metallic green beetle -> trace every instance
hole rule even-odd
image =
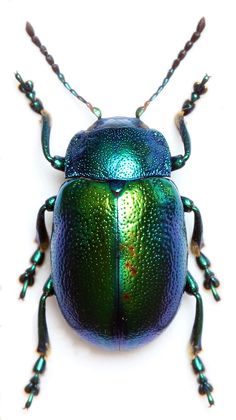
[[[165,329],[176,314],[184,291],[196,298],[196,315],[191,338],[193,370],[198,376],[200,394],[206,394],[210,405],[214,403],[211,385],[204,374],[205,368],[198,354],[201,349],[201,338],[203,319],[202,301],[197,284],[187,269],[188,256],[184,212],[193,212],[195,219],[191,248],[199,266],[205,273],[204,287],[211,289],[216,302],[220,299],[217,290],[219,282],[210,268],[210,262],[201,251],[202,245],[202,222],[199,210],[191,200],[181,196],[170,178],[172,171],[182,168],[190,155],[190,139],[183,117],[191,112],[200,96],[206,92],[207,74],[200,83],[195,83],[190,100],[186,100],[176,118],[176,124],[184,145],[184,155],[171,157],[168,145],[163,135],[154,129],[150,129],[139,119],[147,107],[164,88],[180,62],[199,37],[205,26],[205,21],[203,17],[192,36],[178,56],[159,88],[143,106],[137,109],[135,118],[117,117],[103,119],[99,109],[94,107],[70,87],[51,56],[35,34],[33,27],[27,22],[26,31],[64,85],[73,95],[86,104],[98,119],[90,128],[75,135],[70,142],[65,158],[50,155],[49,145],[50,129],[50,118],[41,101],[37,98],[31,81],[24,82],[20,75],[16,74],[20,89],[27,97],[33,110],[42,115],[42,146],[45,157],[54,168],[64,171],[66,179],[57,196],[49,198],[39,210],[37,221],[38,248],[31,258],[32,265],[19,277],[23,285],[20,298],[24,299],[28,286],[33,286],[36,267],[42,263],[49,241],[44,218],[45,211],[53,211],[53,229],[51,239],[51,258],[52,272],[44,287],[39,306],[38,332],[39,336],[38,351],[40,355],[33,368],[34,375],[24,390],[30,395],[24,407],[29,408],[35,395],[39,394],[39,378],[46,366],[46,356],[49,344],[45,312],[47,298],[54,293],[65,319],[81,336],[97,345],[118,349],[132,348],[151,340]]]

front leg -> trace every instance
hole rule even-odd
[[[208,90],[205,85],[209,79],[209,75],[205,75],[201,82],[193,84],[193,91],[191,95],[191,99],[186,100],[183,105],[181,110],[176,116],[175,120],[176,126],[180,134],[184,147],[184,155],[178,155],[171,158],[172,171],[179,169],[183,167],[190,156],[191,152],[191,143],[190,138],[184,119],[185,116],[192,112],[195,107],[195,103],[200,97],[203,94]]]
[[[19,83],[19,88],[21,92],[25,94],[30,101],[30,106],[34,112],[39,113],[42,117],[42,130],[41,141],[43,152],[45,157],[51,164],[54,168],[59,170],[64,171],[64,166],[65,158],[58,156],[51,156],[50,151],[49,143],[50,139],[51,121],[49,113],[45,110],[42,103],[40,99],[36,98],[36,94],[34,90],[34,86],[31,80],[24,82],[22,78],[18,72],[15,76]]]
[[[195,205],[193,201],[185,197],[181,197],[185,213],[186,212],[194,212],[194,227],[191,242],[191,250],[193,254],[196,258],[197,263],[200,269],[204,270],[205,276],[204,287],[207,289],[211,289],[213,295],[216,301],[220,301],[220,297],[217,290],[220,284],[219,281],[215,276],[214,272],[210,269],[211,264],[209,259],[200,251],[204,245],[203,240],[203,226],[202,221],[201,214],[199,210]]]

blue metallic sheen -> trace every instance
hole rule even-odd
[[[85,177],[100,180],[134,180],[154,176],[169,177],[171,173],[171,159],[168,145],[163,135],[159,132],[153,129],[149,129],[137,118],[132,118],[116,117],[118,118],[101,119],[86,131],[80,132],[73,137],[68,147],[65,159],[65,170],[66,178]]]

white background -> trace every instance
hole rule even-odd
[[[233,1],[144,1],[50,1],[2,0],[0,8],[1,24],[1,147],[0,151],[1,185],[1,365],[0,382],[1,398],[0,419],[5,420],[37,419],[47,418],[88,420],[149,419],[235,419],[235,387],[236,375],[235,352],[235,299],[236,295],[235,266],[235,93],[235,15]],[[206,17],[207,26],[202,36],[181,65],[164,91],[145,113],[143,119],[146,124],[163,132],[169,143],[172,154],[182,153],[181,142],[174,125],[174,116],[191,93],[193,82],[200,80],[206,72],[211,76],[208,93],[197,103],[196,110],[186,119],[192,140],[192,156],[185,168],[172,176],[182,194],[193,199],[202,212],[204,226],[205,252],[212,261],[214,271],[222,282],[221,293],[222,301],[216,305],[211,295],[202,288],[202,275],[191,256],[189,264],[191,271],[199,283],[204,302],[205,313],[202,357],[207,368],[207,375],[215,388],[214,397],[217,404],[209,410],[206,398],[198,396],[196,378],[192,372],[189,360],[188,344],[194,317],[195,300],[189,296],[184,296],[179,312],[169,328],[149,345],[130,352],[111,353],[97,349],[82,341],[63,320],[54,297],[48,301],[48,323],[51,342],[51,350],[46,373],[42,377],[40,394],[28,412],[22,410],[25,400],[23,388],[31,376],[31,369],[38,355],[34,351],[37,341],[37,309],[42,287],[50,271],[48,254],[46,264],[38,271],[35,287],[29,290],[25,302],[18,301],[20,286],[17,281],[18,275],[24,271],[34,250],[35,222],[37,211],[46,198],[56,194],[63,179],[63,174],[52,169],[42,155],[40,143],[40,117],[31,111],[25,98],[19,93],[13,73],[17,69],[25,79],[33,79],[37,93],[53,119],[51,142],[52,154],[64,155],[68,143],[75,132],[86,128],[95,120],[92,114],[61,86],[42,56],[24,32],[25,21],[29,20],[73,87],[95,105],[101,108],[105,117],[117,115],[134,116],[134,112],[158,87],[177,54],[191,35],[202,15]],[[186,215],[189,234],[192,228],[192,215]]]

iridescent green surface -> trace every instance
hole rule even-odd
[[[128,337],[130,345],[135,345],[143,336],[146,340],[150,339],[168,325],[177,310],[185,282],[186,256],[186,241],[182,207],[179,197],[174,185],[171,181],[162,178],[151,178],[127,184],[118,202],[120,241],[120,304],[125,318],[122,328],[124,341]]]
[[[118,310],[117,273],[117,250],[116,237],[117,233],[116,222],[117,218],[115,200],[108,184],[104,182],[98,182],[81,179],[66,182],[62,187],[58,195],[54,212],[54,225],[51,246],[52,274],[55,293],[65,317],[73,327],[89,338],[92,329],[94,339],[101,342],[107,341],[107,337],[117,337],[117,314]]]
[[[187,256],[187,251],[182,202],[174,185],[170,180],[162,178],[149,178],[144,180],[129,181],[119,184],[83,179],[68,180],[62,187],[57,198],[54,211],[54,226],[52,238],[52,274],[55,293],[62,311],[68,322],[83,336],[94,343],[114,348],[124,348],[136,346],[150,340],[170,323],[178,308],[185,284]]]

